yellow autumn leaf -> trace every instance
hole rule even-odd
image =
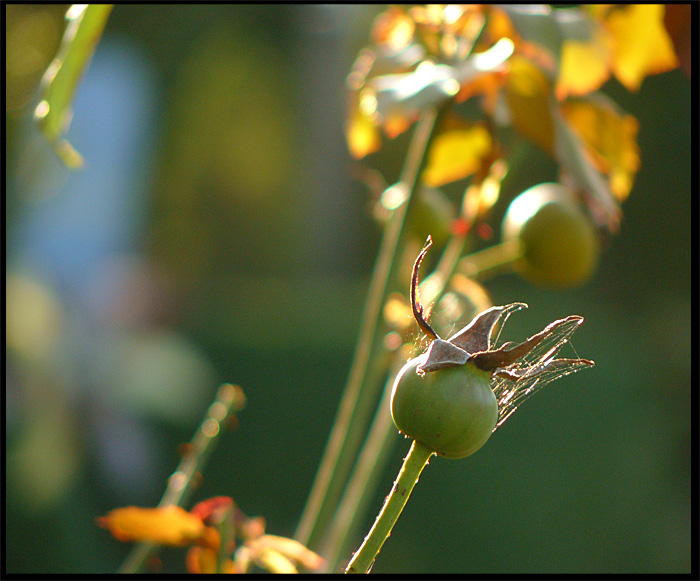
[[[514,55],[509,62],[511,66],[505,88],[506,101],[510,110],[513,127],[523,136],[553,155],[555,137],[554,124],[551,113],[552,82],[544,72],[528,60],[518,55]]]
[[[255,540],[256,546],[260,549],[269,548],[283,555],[289,559],[301,565],[306,569],[317,570],[325,563],[324,559],[297,541],[289,538],[266,534]]]
[[[381,141],[378,128],[370,118],[366,116],[356,107],[351,113],[346,124],[346,138],[350,154],[356,159],[360,159],[371,153],[377,151],[381,145]]]
[[[610,76],[610,66],[612,58],[612,50],[610,37],[602,29],[595,32],[590,41],[565,40],[562,47],[559,71],[555,92],[558,99],[562,100],[569,95],[584,95],[598,89]]]
[[[109,529],[113,536],[121,541],[143,541],[161,545],[178,546],[190,545],[204,535],[206,527],[200,518],[191,514],[180,507],[173,505],[154,508],[144,508],[132,506],[114,509],[106,516],[98,519],[98,524],[104,528]]]
[[[584,142],[591,157],[598,170],[608,175],[611,191],[620,202],[625,200],[631,189],[635,175],[640,166],[639,149],[636,140],[639,127],[637,119],[631,115],[621,113],[608,101],[599,97],[568,101],[562,105],[562,113],[568,124]]]
[[[469,176],[480,168],[484,159],[491,153],[492,143],[491,134],[482,126],[476,125],[466,128],[451,129],[437,136],[430,149],[428,165],[422,176],[425,184],[431,187],[437,187]]]
[[[609,12],[606,21],[606,26],[614,38],[614,51],[612,65],[613,72],[620,82],[630,90],[638,90],[644,78],[649,75],[668,71],[678,66],[678,61],[670,38],[664,26],[665,5],[660,4],[636,4],[617,7]]]

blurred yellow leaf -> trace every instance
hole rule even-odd
[[[359,107],[355,107],[351,113],[346,126],[346,137],[350,153],[356,159],[360,159],[371,153],[377,151],[381,145],[381,141],[378,128],[370,118],[363,114],[359,109]]]
[[[586,204],[596,223],[614,233],[618,231],[621,215],[619,203],[611,191],[610,185],[603,174],[594,166],[589,149],[579,135],[574,131],[558,108],[552,114],[555,130],[555,158],[561,165],[562,174],[566,181],[576,188],[587,192]]]
[[[191,544],[203,536],[206,528],[201,519],[177,506],[170,505],[156,508],[144,508],[132,506],[112,510],[107,516],[98,519],[99,525],[110,530],[113,536],[121,541],[143,541],[161,545],[178,546],[185,546]]]
[[[505,89],[506,98],[510,111],[514,128],[525,137],[552,155],[554,149],[555,131],[550,109],[551,105],[552,82],[538,67],[519,55],[515,55],[510,59],[511,67]]]
[[[255,543],[258,549],[271,549],[306,568],[312,570],[317,570],[325,563],[324,559],[298,542],[289,538],[266,534],[257,539]]]
[[[555,90],[557,98],[562,100],[568,95],[583,95],[598,89],[610,77],[610,66],[612,58],[610,38],[602,29],[595,33],[590,41],[567,40],[563,43],[558,77]]]
[[[464,178],[475,172],[481,167],[483,159],[490,154],[492,146],[492,139],[490,134],[482,125],[475,125],[470,127],[451,129],[437,136],[430,149],[428,166],[423,174],[423,179],[426,185],[436,187]]]
[[[260,567],[265,569],[274,574],[295,574],[298,572],[296,567],[290,559],[277,551],[271,548],[264,547],[259,549],[256,553],[255,561]]]
[[[624,201],[629,193],[640,164],[639,151],[636,138],[639,126],[638,121],[631,115],[621,113],[609,102],[600,97],[587,99],[579,99],[566,102],[562,106],[562,112],[569,126],[582,138],[593,161],[598,170],[608,175],[612,192],[619,201]]]
[[[635,4],[620,7],[610,11],[605,24],[615,39],[614,56],[612,66],[615,76],[630,90],[638,90],[644,78],[649,75],[668,71],[679,65],[672,43],[664,26],[665,5],[656,4]]]

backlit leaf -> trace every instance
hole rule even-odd
[[[550,154],[554,153],[554,126],[551,113],[552,83],[548,76],[535,65],[519,55],[511,57],[511,67],[505,89],[506,99],[510,112],[513,126],[518,132]]]
[[[201,519],[177,506],[170,505],[156,508],[144,508],[132,506],[112,510],[107,516],[98,519],[99,525],[109,530],[119,541],[142,541],[156,544],[174,546],[185,546],[191,544],[203,536],[206,528]]]
[[[574,187],[586,193],[585,200],[588,207],[597,224],[606,228],[613,233],[618,232],[621,213],[619,205],[603,175],[596,169],[591,160],[582,138],[577,135],[566,122],[562,114],[557,109],[553,115],[556,138],[555,142],[556,146],[555,157],[560,164],[567,180],[571,180]]]
[[[558,98],[562,100],[568,95],[583,95],[596,90],[610,77],[610,65],[612,58],[610,39],[605,32],[598,30],[590,41],[568,40],[564,42],[560,59],[560,68],[555,91]]]
[[[599,94],[589,98],[569,101],[562,105],[562,112],[569,125],[583,140],[597,168],[608,176],[611,190],[619,201],[624,201],[629,193],[640,164],[639,151],[636,139],[639,126],[638,121],[631,115],[622,113],[608,100]]]
[[[656,4],[634,4],[613,8],[608,14],[605,25],[614,38],[614,55],[612,65],[613,72],[620,82],[630,90],[638,90],[645,76],[670,70],[679,65],[672,43],[664,26],[665,5]]]
[[[379,135],[379,130],[370,117],[363,114],[356,106],[348,120],[346,126],[346,137],[349,150],[352,156],[356,159],[360,159],[371,153],[377,151],[381,145],[381,139]]]
[[[438,135],[430,149],[428,166],[423,174],[423,179],[427,186],[436,187],[465,178],[478,170],[491,151],[492,145],[492,139],[490,134],[482,125],[474,125],[470,127],[453,129]]]

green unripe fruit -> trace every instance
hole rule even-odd
[[[544,183],[530,188],[512,201],[505,215],[502,227],[503,242],[518,239],[522,242],[524,253],[521,274],[533,283],[563,287],[579,285],[589,278],[596,268],[599,254],[599,239],[591,221],[582,211],[572,193],[562,185],[554,183]]]
[[[393,421],[402,433],[435,451],[438,455],[452,459],[463,458],[475,452],[488,440],[496,424],[498,413],[498,405],[490,384],[490,372],[481,371],[470,363],[429,372],[420,377],[415,369],[424,362],[425,357],[421,356],[407,362],[399,373],[394,384],[391,399],[391,410]]]

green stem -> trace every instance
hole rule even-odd
[[[395,259],[403,229],[406,212],[419,174],[439,111],[433,106],[424,110],[413,135],[408,154],[402,172],[400,183],[406,190],[406,200],[394,210],[386,226],[369,289],[362,320],[360,332],[348,380],[332,430],[314,484],[295,534],[295,540],[309,547],[313,546],[322,535],[332,516],[356,456],[360,443],[359,437],[347,438],[351,425],[353,433],[363,434],[369,411],[375,402],[378,383],[371,385],[366,381],[367,369],[375,346],[378,327],[389,281],[396,267]]]
[[[510,240],[487,248],[464,257],[459,262],[457,266],[457,270],[466,276],[473,279],[482,281],[495,275],[514,268],[523,256],[523,247],[519,240]]]
[[[219,574],[225,573],[225,567],[227,560],[231,558],[231,550],[234,533],[234,505],[229,505],[220,517],[220,521],[215,525],[220,535],[220,541],[219,550],[217,556],[217,562],[216,573]]]
[[[206,417],[195,434],[191,442],[190,452],[184,455],[176,470],[169,479],[167,487],[158,506],[165,506],[169,505],[182,506],[188,501],[193,489],[192,482],[194,475],[201,472],[215,445],[223,427],[232,414],[244,407],[246,399],[240,386],[225,384],[219,388],[215,402],[209,407]],[[149,558],[157,551],[159,547],[150,543],[140,543],[135,545],[120,568],[119,573],[139,573]]]
[[[403,509],[423,469],[434,452],[419,442],[414,441],[404,462],[392,489],[386,501],[369,533],[360,547],[353,557],[345,571],[347,573],[368,573]]]
[[[35,111],[35,118],[45,136],[54,147],[55,151],[68,167],[77,168],[83,164],[82,158],[63,137],[70,121],[70,107],[79,81],[84,73],[100,39],[113,5],[97,4],[95,5],[72,5],[67,14],[68,23],[57,55],[46,72],[42,81],[41,100]]]

